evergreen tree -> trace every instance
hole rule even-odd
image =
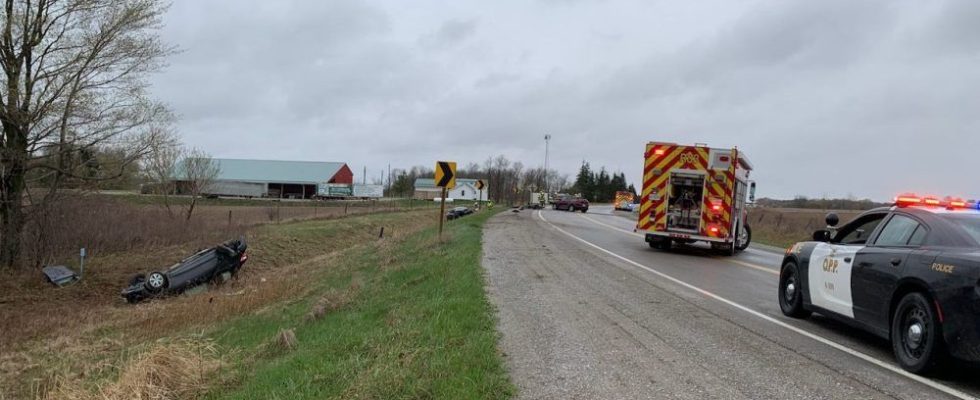
[[[588,162],[583,161],[582,165],[576,179],[573,189],[584,197],[589,198],[594,189],[594,178],[589,165]]]
[[[601,167],[599,172],[595,178],[595,188],[592,199],[593,201],[602,202],[607,202],[611,200],[614,195],[611,191],[612,188],[611,179],[604,167]]]

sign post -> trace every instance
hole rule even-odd
[[[80,247],[80,268],[79,279],[81,279],[84,275],[84,267],[85,259],[87,254],[86,252],[86,248],[82,247],[81,249]]]
[[[456,163],[448,161],[437,161],[435,171],[435,185],[442,188],[441,193],[441,200],[439,218],[439,240],[441,241],[445,215],[445,206],[447,199],[447,190],[455,187],[455,175]]]
[[[479,194],[478,203],[482,209],[483,199],[483,190],[485,186],[484,180],[480,179],[476,181],[476,187],[479,191]]]

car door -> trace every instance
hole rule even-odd
[[[850,318],[854,318],[851,280],[853,263],[857,253],[867,246],[867,242],[888,212],[866,214],[838,230],[837,234],[831,243],[820,243],[815,246],[811,254],[807,273],[810,301],[812,305]]]
[[[857,255],[852,273],[852,294],[854,305],[855,319],[881,332],[888,332],[888,317],[890,297],[904,269],[909,255],[921,246],[928,234],[928,228],[912,216],[896,213],[889,217],[875,238],[872,244],[860,250]]]

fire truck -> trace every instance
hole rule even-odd
[[[746,203],[754,201],[755,183],[749,180],[752,165],[744,154],[737,149],[711,148],[704,144],[686,145],[658,142],[651,142],[646,145],[642,195],[636,232],[644,233],[646,242],[654,249],[670,250],[673,244],[690,244],[696,242],[708,242],[713,249],[732,254],[747,248],[751,240],[751,230],[746,221]]]
[[[630,192],[622,191],[618,191],[615,193],[614,208],[617,210],[632,211],[631,205],[634,201],[634,194]]]

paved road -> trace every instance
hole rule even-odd
[[[667,253],[651,250],[632,229],[634,221],[614,214],[610,208],[596,207],[587,214],[547,210],[504,213],[489,220],[484,237],[484,265],[488,274],[488,291],[498,311],[501,346],[521,398],[536,399],[598,398],[609,399],[644,398],[691,399],[804,399],[877,398],[922,399],[967,398],[980,395],[977,369],[964,367],[940,380],[906,374],[895,366],[887,342],[818,316],[801,321],[783,317],[775,298],[781,254],[753,248],[735,257],[714,256],[705,248],[690,248]]]

